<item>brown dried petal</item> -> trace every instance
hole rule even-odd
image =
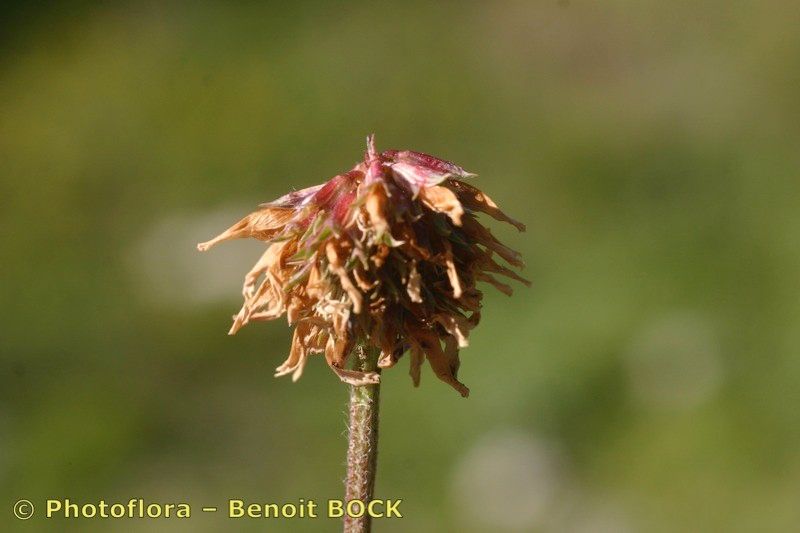
[[[294,214],[293,210],[285,208],[269,207],[254,212],[248,215],[219,235],[208,241],[197,245],[198,250],[204,251],[221,242],[233,239],[252,237],[261,240],[269,240],[284,226],[290,221]]]
[[[495,252],[510,264],[519,267],[523,267],[524,265],[520,254],[504,245],[494,237],[490,231],[479,223],[471,216],[466,216],[463,220],[464,229],[468,237],[478,243]]]
[[[482,263],[483,268],[488,272],[492,272],[500,274],[520,282],[529,287],[531,286],[531,281],[521,276],[514,271],[497,263],[488,255]]]
[[[417,260],[412,260],[410,264],[410,268],[408,276],[408,280],[406,286],[407,293],[411,301],[415,303],[422,303],[422,299],[420,291],[421,289],[421,277],[417,268]]]
[[[446,214],[453,222],[457,226],[462,226],[461,220],[464,213],[463,207],[453,191],[445,187],[439,186],[433,186],[420,189],[419,195],[420,198],[424,204],[434,211]]]
[[[349,349],[349,343],[346,337],[339,337],[329,336],[324,351],[326,362],[333,368],[341,368],[345,365]]]
[[[419,344],[412,340],[411,342],[410,355],[410,364],[409,373],[412,379],[414,386],[418,388],[420,381],[421,366],[425,359],[425,355]]]
[[[442,349],[438,336],[433,332],[429,330],[417,330],[415,335],[426,355],[431,367],[438,378],[444,382],[449,384],[455,389],[464,397],[469,396],[469,389],[462,383],[457,380],[455,374],[459,366],[453,360],[446,355]]]
[[[282,376],[293,372],[299,367],[301,359],[305,357],[305,350],[303,346],[303,336],[307,331],[307,326],[303,325],[298,325],[294,331],[289,356],[281,365],[276,368],[275,377]]]
[[[467,347],[469,343],[468,338],[469,330],[472,328],[465,316],[454,314],[437,314],[434,318],[437,322],[441,324],[444,328],[453,338],[457,340],[458,347]]]
[[[325,249],[327,258],[332,272],[338,276],[343,289],[349,296],[353,306],[353,311],[357,314],[361,313],[362,300],[362,296],[349,277],[347,272],[342,265],[342,261],[333,242],[327,242]]]
[[[388,199],[384,187],[379,183],[375,183],[367,188],[365,206],[371,225],[379,235],[387,232],[389,225],[386,216],[386,205]]]
[[[457,190],[457,195],[462,205],[468,209],[485,213],[497,220],[509,223],[514,226],[520,231],[526,231],[526,225],[508,216],[501,210],[498,207],[487,194],[475,187],[459,180],[452,180],[448,183]]]
[[[499,281],[491,275],[487,273],[480,273],[476,275],[476,279],[489,283],[502,292],[510,297],[513,293],[513,290],[510,286]]]
[[[461,297],[462,289],[458,274],[453,258],[452,247],[448,241],[443,241],[445,248],[445,259],[447,270],[448,279],[453,290],[453,296],[457,299]]]

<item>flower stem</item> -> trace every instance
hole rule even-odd
[[[379,392],[380,384],[374,385],[350,386],[349,413],[349,433],[347,459],[347,475],[345,481],[345,502],[358,499],[367,504],[373,497],[377,463],[379,408]],[[355,369],[364,372],[379,371],[377,364],[379,352],[359,346],[355,352]],[[371,529],[371,517],[365,512],[360,518],[344,516],[344,533],[368,533]]]

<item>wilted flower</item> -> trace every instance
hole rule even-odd
[[[298,380],[310,354],[324,353],[327,363],[342,381],[355,385],[378,383],[379,374],[346,369],[346,360],[356,344],[380,349],[379,368],[392,367],[403,353],[410,351],[410,373],[415,385],[419,384],[421,363],[427,358],[435,374],[466,397],[470,390],[457,380],[460,348],[467,346],[469,332],[479,323],[482,292],[475,287],[478,281],[488,282],[509,296],[513,289],[493,276],[498,273],[529,285],[528,281],[494,259],[498,256],[513,267],[522,267],[521,255],[500,243],[475,217],[479,211],[524,231],[524,225],[504,214],[485,193],[461,180],[475,176],[449,162],[419,152],[390,150],[377,154],[371,135],[363,162],[323,184],[296,191],[265,204],[210,241],[197,245],[203,251],[222,241],[250,236],[268,243],[268,249],[245,278],[243,288],[244,304],[233,320],[230,335],[249,322],[276,319],[285,313],[295,329],[289,358],[277,368],[276,376],[290,374]]]

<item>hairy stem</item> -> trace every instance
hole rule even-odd
[[[360,500],[366,504],[373,498],[377,461],[379,410],[379,384],[375,385],[350,386],[349,413],[349,433],[347,459],[347,475],[345,481],[345,501]],[[358,346],[355,352],[355,369],[363,372],[378,371],[377,363],[379,352]],[[365,513],[359,518],[344,517],[344,533],[368,533],[371,529],[371,517]]]

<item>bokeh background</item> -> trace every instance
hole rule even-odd
[[[319,359],[312,360],[300,382],[271,377],[288,352],[290,331],[284,322],[258,324],[228,338],[229,317],[239,308],[241,278],[259,254],[259,244],[239,241],[200,255],[195,246],[262,202],[350,168],[362,155],[365,134],[375,131],[379,148],[413,148],[445,157],[481,175],[474,181],[511,214],[529,224],[525,234],[492,223],[498,235],[524,254],[534,286],[508,298],[488,288],[483,321],[462,356],[461,379],[473,389],[467,401],[425,371],[420,389],[411,387],[406,360],[384,375],[378,497],[403,499],[403,520],[377,522],[380,531],[676,532],[793,531],[800,522],[800,35],[800,9],[793,1],[549,1],[505,2],[273,2],[13,3],[3,7],[0,41],[0,520],[3,531],[336,531],[338,521],[238,521],[201,514],[198,507],[241,497],[256,502],[336,498],[342,493],[346,390]],[[191,502],[196,510],[190,521],[99,521],[12,520],[11,504],[20,497],[39,503],[50,496],[77,500]]]

